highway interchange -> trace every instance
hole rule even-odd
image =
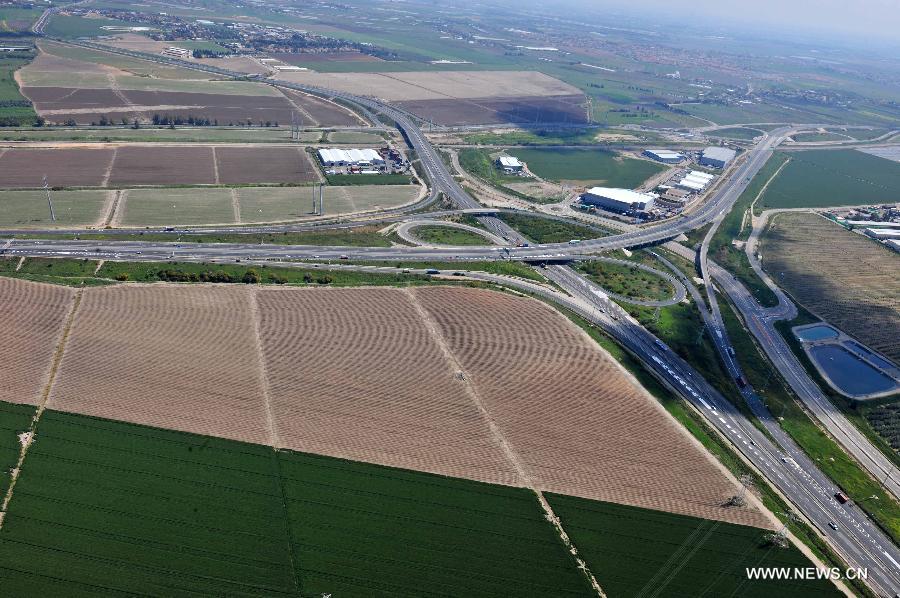
[[[458,209],[478,214],[479,221],[492,233],[508,241],[509,246],[447,247],[396,247],[384,248],[289,246],[248,243],[199,243],[15,239],[11,236],[27,231],[0,231],[0,253],[17,256],[83,257],[128,261],[179,261],[264,263],[308,267],[289,260],[330,261],[481,261],[501,259],[552,262],[570,261],[603,251],[665,243],[686,232],[721,220],[790,128],[778,129],[763,137],[701,206],[690,215],[614,235],[579,242],[518,246],[527,240],[483,207],[463,190],[410,116],[376,100],[295,84],[283,84],[287,87],[352,102],[393,121],[405,136],[424,169],[431,187],[430,202],[442,194]],[[602,328],[642,362],[663,383],[684,398],[760,472],[810,522],[824,535],[849,566],[867,568],[869,586],[881,596],[895,596],[900,590],[900,549],[853,504],[840,505],[834,497],[835,486],[785,433],[748,385],[741,392],[775,443],[761,431],[687,363],[623,311],[603,290],[566,265],[552,264],[541,272],[564,292],[539,283],[478,272],[467,272],[468,277],[512,287],[562,305]],[[706,260],[709,234],[700,251],[700,264],[712,312],[708,312],[690,281],[684,280],[710,323],[711,335],[731,374],[740,375],[739,367],[730,356],[731,347],[712,298],[711,276],[731,295],[732,276],[716,275],[715,266]],[[311,228],[307,225],[291,227],[230,228],[202,229],[208,232],[249,232]],[[323,267],[397,272],[395,268],[328,265]],[[360,226],[359,222],[325,222],[314,226],[334,228]],[[401,211],[392,211],[382,222],[405,220]],[[52,234],[88,232],[52,230]],[[776,367],[792,367],[776,361]]]

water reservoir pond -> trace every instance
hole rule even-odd
[[[839,390],[849,395],[864,395],[884,392],[896,387],[896,383],[893,379],[879,371],[840,345],[831,344],[809,347],[809,353]]]
[[[798,339],[803,342],[811,342],[838,338],[838,332],[832,327],[825,325],[817,325],[795,331],[795,334]]]

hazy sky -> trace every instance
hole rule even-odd
[[[874,35],[886,40],[892,39],[900,46],[900,0],[663,0],[638,0],[626,3],[601,0],[563,0],[559,3],[576,3],[592,12],[601,13],[605,11],[640,13],[649,20],[656,14],[689,22],[722,21],[782,30],[794,27],[806,34],[820,32],[824,35],[831,33],[841,33],[849,36]],[[545,8],[553,6],[558,1],[551,0],[542,3]]]

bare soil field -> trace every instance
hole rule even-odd
[[[53,148],[0,148],[0,187],[15,188],[41,187],[43,174],[47,174],[50,186],[121,187],[147,185],[287,183],[301,183],[319,180],[318,171],[304,150],[291,146],[253,145],[230,146],[148,144],[92,146],[61,146]]]
[[[258,294],[260,330],[273,411],[282,445],[303,451],[509,485],[521,483],[489,433],[488,427],[467,395],[465,386],[429,335],[407,294],[397,289],[328,289],[305,291],[266,289]]]
[[[48,403],[53,409],[263,444],[270,443],[262,394],[261,375],[250,303],[251,289],[220,286],[125,285],[85,290]]]
[[[532,124],[553,123],[587,123],[584,95],[567,95],[567,96],[547,97],[526,96],[503,98],[482,98],[462,100],[452,99],[435,99],[398,102],[398,105],[420,117],[442,125],[454,126],[501,123],[528,123]]]
[[[114,154],[111,148],[83,148],[44,149],[0,148],[0,187],[15,188],[41,187],[43,176],[47,175],[50,186],[101,186]]]
[[[350,110],[336,104],[314,96],[289,90],[281,90],[285,97],[298,107],[300,117],[314,122],[302,124],[310,124],[322,126],[367,126],[367,122]]]
[[[119,186],[140,185],[211,184],[216,183],[212,146],[126,146],[116,148],[116,155],[109,181],[110,185]]]
[[[218,182],[222,184],[267,183],[293,183],[319,180],[319,173],[302,147],[277,147],[273,146],[243,147],[218,146],[216,150],[219,178]]]
[[[277,78],[317,85],[330,89],[375,96],[390,101],[402,101],[448,99],[503,98],[535,96],[540,97],[581,95],[577,88],[542,73],[530,71],[451,71],[427,72],[366,73],[318,73],[314,72],[280,73]]]
[[[808,213],[782,213],[774,216],[761,241],[761,251],[764,267],[771,277],[795,299],[813,314],[831,323],[900,364],[900,256],[873,240],[851,232],[817,215]]]
[[[442,334],[514,452],[518,453],[539,487],[554,492],[712,519],[769,527],[768,519],[754,509],[728,510],[720,505],[737,490],[734,483],[725,477],[709,455],[699,448],[653,398],[635,386],[612,360],[598,350],[592,340],[559,313],[541,303],[484,290],[455,288],[420,288],[413,291],[438,324]]]
[[[62,334],[63,326],[72,304],[75,292],[72,288],[53,285],[47,285],[8,278],[0,277],[0,325],[3,341],[0,345],[0,360],[3,373],[0,388],[0,401],[15,403],[38,404],[50,370],[56,346]]]

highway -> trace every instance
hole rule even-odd
[[[892,596],[900,590],[900,553],[883,532],[869,522],[856,506],[840,505],[832,496],[834,486],[770,418],[762,420],[764,425],[773,424],[779,447],[767,438],[729,402],[683,360],[632,319],[600,289],[566,266],[551,266],[542,272],[569,295],[522,280],[472,273],[472,277],[506,284],[551,299],[594,321],[632,353],[664,383],[688,401],[820,530],[850,566],[868,568],[868,584],[882,596]],[[8,255],[74,257],[115,260],[146,261],[178,260],[211,262],[239,260],[250,263],[272,263],[295,259],[324,260],[412,260],[451,261],[511,259],[522,260],[567,260],[602,251],[660,243],[723,217],[789,128],[774,130],[746,153],[739,165],[702,206],[689,215],[652,226],[574,244],[563,243],[518,247],[477,247],[455,248],[406,247],[378,248],[286,246],[242,243],[226,244],[195,244],[99,241],[29,241],[18,239],[0,245]],[[271,82],[276,85],[349,101],[393,120],[414,149],[431,184],[433,197],[442,192],[458,209],[478,209],[482,207],[459,186],[435,150],[409,116],[378,100],[288,83]],[[515,245],[524,241],[523,237],[497,218],[485,215],[478,218],[493,233]],[[707,277],[710,266],[702,255],[701,262]],[[158,61],[183,65],[172,58]],[[724,338],[719,346],[727,350]]]

